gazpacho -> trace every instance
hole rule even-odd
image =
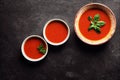
[[[68,25],[64,20],[55,18],[56,19],[52,19],[48,21],[45,25],[43,29],[43,35],[46,41],[50,44],[54,46],[58,46],[64,44],[68,39],[70,34],[70,30]]]
[[[45,33],[47,38],[49,39],[47,40],[50,40],[52,42],[57,43],[61,42],[66,38],[68,33],[68,29],[67,29],[65,24],[59,21],[53,21],[51,22],[47,25]]]
[[[103,38],[109,33],[111,26],[111,22],[109,17],[103,10],[94,8],[92,9],[90,9],[86,11],[82,14],[80,19],[79,22],[79,28],[83,36],[91,40],[99,40]]]
[[[24,51],[27,56],[33,59],[37,59],[43,56],[46,52],[46,45],[43,40],[40,40],[42,39],[35,37],[31,37],[33,38],[30,38],[25,42],[24,47]]]

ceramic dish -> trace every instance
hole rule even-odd
[[[48,47],[47,43],[41,36],[37,35],[30,35],[32,36],[28,36],[27,39],[26,37],[22,44],[21,48],[22,54],[24,57],[26,59],[30,61],[35,62],[39,61],[45,58],[48,52]],[[43,52],[40,52],[41,51]]]
[[[70,35],[70,30],[68,25],[64,20],[60,19],[52,19],[48,21],[45,25],[43,29],[43,35],[46,41],[50,44],[54,46],[58,46],[64,44],[68,39]]]
[[[75,19],[74,25],[74,29],[79,39],[85,43],[91,45],[99,45],[104,43],[108,41],[113,35],[116,29],[116,19],[114,14],[110,8],[103,4],[99,3],[90,3],[86,5],[81,8],[80,9],[77,13]],[[89,15],[92,19],[93,18],[98,14],[100,17],[99,21],[100,20],[101,20],[105,21],[105,25],[102,27],[100,27],[101,31],[101,33],[96,33],[96,31],[92,29],[92,30],[89,31],[88,29],[92,23],[90,23],[90,21],[88,19]],[[105,19],[106,16],[109,19]],[[84,28],[87,27],[86,29]],[[93,9],[93,13],[92,11]],[[85,20],[84,18],[85,16]]]

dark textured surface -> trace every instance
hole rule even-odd
[[[120,80],[120,22],[120,1],[118,0],[0,0],[0,80]],[[105,44],[100,46],[89,46],[80,41],[77,37],[73,29],[75,15],[79,9],[81,7],[86,4],[92,2],[99,2],[104,4],[111,8],[115,14],[117,19],[117,28],[115,33],[111,40]],[[37,34],[42,36],[42,30],[44,25],[48,20],[53,18],[60,18],[66,21],[70,27],[71,31],[71,34],[69,39],[67,43],[63,45],[58,47],[54,47],[49,45],[49,52],[47,56],[44,60],[41,61],[36,63],[32,63],[24,59],[22,55],[21,54],[21,49],[20,51],[22,40],[23,42],[24,38],[32,34]]]

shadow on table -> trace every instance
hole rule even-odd
[[[31,67],[36,67],[41,65],[45,63],[46,59],[45,61],[46,57],[42,60],[37,62],[28,61],[27,58],[26,60],[22,54],[21,49],[20,51],[20,62],[25,65]]]
[[[104,43],[104,44],[93,46],[94,45],[89,45],[83,42],[79,39],[75,33],[74,34],[74,38],[75,42],[74,40],[76,47],[74,47],[78,49],[76,50],[79,50],[86,54],[95,55],[96,55],[105,51],[107,47],[109,42]]]
[[[67,43],[62,44],[64,45],[54,46],[49,44],[48,47],[49,45],[49,53],[56,53],[54,54],[59,53],[65,48],[65,44]]]

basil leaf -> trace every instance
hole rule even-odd
[[[40,51],[43,47],[43,46],[42,43],[38,48]]]
[[[92,25],[87,29],[89,30],[94,29],[94,25]]]
[[[42,43],[38,48],[39,51],[43,54],[47,53],[46,52],[46,51],[44,47]]]
[[[99,21],[100,17],[99,13],[98,15],[97,13],[94,17],[94,22],[95,22]]]
[[[95,23],[91,21],[91,25],[94,25]]]
[[[40,51],[41,53],[45,54],[46,52],[46,50],[42,48]]]
[[[92,17],[90,16],[88,16],[88,20],[91,21],[92,21]]]
[[[101,27],[105,25],[105,22],[103,21],[98,21],[96,24],[96,26]]]
[[[99,21],[100,19],[100,15],[98,14],[96,14],[93,19],[91,16],[88,16],[88,20],[90,21],[90,28],[89,26],[88,30],[94,29],[97,33],[101,33],[100,27],[104,26],[105,24],[105,22],[103,21]]]
[[[95,30],[98,34],[99,33],[102,31],[100,31],[100,27],[96,27]]]

